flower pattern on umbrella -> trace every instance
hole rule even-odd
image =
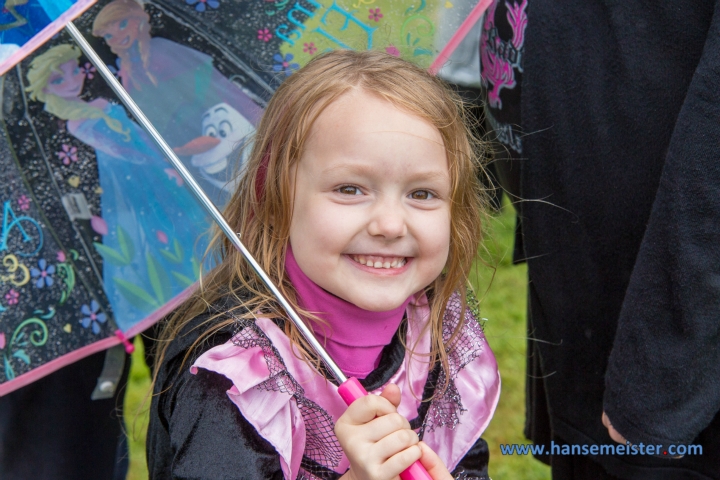
[[[18,208],[23,211],[27,211],[30,207],[30,199],[24,194],[19,197],[17,201],[18,204]]]
[[[370,16],[369,14],[368,19],[378,22],[382,17],[383,19],[383,15],[380,8],[375,8],[377,9],[369,9]]]
[[[91,328],[93,333],[97,335],[100,331],[100,324],[107,322],[107,317],[105,313],[99,312],[100,306],[96,300],[92,300],[89,306],[87,304],[83,304],[81,308],[81,313],[85,316],[79,321],[84,328]]]
[[[77,162],[78,160],[77,151],[77,147],[66,144],[63,144],[61,148],[63,149],[57,153],[58,158],[63,161],[61,162],[66,166],[73,162]]]
[[[52,275],[54,275],[56,270],[54,265],[48,265],[46,260],[42,257],[38,262],[38,268],[31,268],[30,271],[31,276],[36,279],[35,284],[36,288],[42,288],[45,286],[49,287],[53,285],[54,281],[53,280]]]
[[[263,28],[265,29],[259,29],[257,38],[265,42],[269,42],[272,38],[273,36],[268,28]]]
[[[276,54],[272,57],[276,63],[274,64],[273,69],[276,72],[280,72],[285,73],[286,77],[290,75],[295,71],[299,69],[299,64],[291,61],[294,59],[293,55],[288,53],[284,57],[280,54]]]
[[[219,0],[186,0],[187,5],[195,5],[195,10],[199,12],[204,12],[206,9],[206,5],[213,9],[217,9],[220,3]]]
[[[13,305],[17,304],[19,300],[19,294],[16,290],[12,289],[10,289],[8,293],[5,296],[6,301],[8,305]]]

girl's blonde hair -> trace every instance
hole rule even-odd
[[[106,5],[97,15],[93,22],[92,34],[97,37],[102,37],[105,30],[110,24],[126,19],[134,18],[140,21],[139,30],[138,45],[143,67],[146,74],[153,84],[157,86],[157,81],[149,71],[150,57],[150,17],[141,4],[133,0],[114,0]],[[129,57],[128,49],[121,51],[114,51],[121,59],[120,72],[126,89],[133,82],[139,91],[142,86],[132,78],[132,63]],[[144,35],[145,31],[149,35]]]
[[[338,50],[318,56],[283,82],[270,101],[257,129],[251,153],[238,187],[225,209],[224,214],[229,223],[240,234],[244,244],[298,312],[307,317],[311,315],[298,308],[295,292],[285,273],[284,267],[292,213],[291,171],[300,158],[312,124],[328,105],[350,90],[360,88],[428,121],[440,131],[446,149],[451,181],[451,220],[449,256],[443,273],[427,289],[431,314],[427,327],[432,330],[432,365],[439,360],[448,372],[446,348],[443,342],[443,317],[445,306],[453,292],[459,292],[465,308],[469,272],[481,240],[481,216],[485,210],[484,197],[477,178],[479,146],[469,128],[462,102],[444,83],[419,67],[385,53],[365,51]],[[178,336],[193,318],[206,312],[209,306],[225,295],[233,296],[237,303],[229,316],[226,311],[213,316],[201,325],[205,330],[187,353],[183,362],[191,355],[193,349],[214,333],[233,324],[235,318],[251,319],[254,311],[273,318],[285,316],[283,310],[241,255],[216,228],[209,248],[217,255],[218,265],[204,277],[197,292],[178,309],[164,326],[156,366],[162,361],[169,341]],[[305,342],[291,322],[287,320],[284,331],[306,359],[317,362]],[[458,333],[463,323],[462,318],[452,336]]]
[[[69,61],[73,60],[77,61],[81,57],[80,49],[68,44],[62,44],[53,47],[33,59],[27,74],[28,84],[27,91],[31,100],[36,100],[44,103],[47,112],[65,120],[103,119],[109,128],[124,135],[129,139],[129,132],[123,129],[121,122],[108,116],[104,111],[83,101],[71,101],[53,94],[46,93],[45,89],[48,85],[50,77],[53,73],[61,73],[60,66]]]

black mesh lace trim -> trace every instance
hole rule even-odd
[[[466,308],[463,333],[459,335],[449,344],[450,338],[461,317],[462,307],[461,299],[459,293],[454,293],[448,302],[443,319],[443,339],[448,357],[449,373],[448,387],[443,391],[436,392],[436,396],[430,403],[419,433],[420,438],[423,438],[425,432],[432,431],[439,427],[455,428],[459,422],[459,417],[467,410],[462,407],[462,400],[455,384],[455,380],[459,371],[480,355],[483,349],[484,341],[482,335],[482,329],[470,308]],[[438,375],[436,385],[440,387],[445,384],[447,378],[445,370],[441,369]]]
[[[334,423],[330,415],[317,404],[305,396],[305,391],[289,373],[278,352],[264,333],[253,322],[239,320],[238,330],[232,340],[234,344],[242,348],[261,347],[270,373],[270,377],[255,388],[271,391],[276,391],[292,395],[296,402],[303,418],[306,432],[306,444],[304,454],[311,460],[327,468],[336,467],[342,458],[342,450],[338,441],[334,434]]]

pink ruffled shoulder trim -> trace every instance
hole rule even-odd
[[[210,349],[197,359],[191,370],[194,374],[200,367],[221,374],[233,381],[228,396],[242,414],[278,452],[285,479],[295,479],[301,471],[301,462],[304,455],[318,463],[339,473],[344,473],[350,465],[333,433],[334,423],[347,408],[337,393],[337,388],[309,365],[298,358],[284,332],[269,319],[261,317],[242,330],[226,343]],[[423,440],[438,453],[451,471],[479,438],[489,423],[499,398],[500,380],[495,359],[475,318],[467,314],[461,335],[449,346],[450,374],[449,388],[431,402],[421,432]],[[428,374],[427,356],[421,355],[430,351],[430,335],[428,331],[421,333],[429,313],[424,296],[407,310],[408,325],[406,345],[415,346],[416,356],[407,352],[403,364],[387,383],[396,383],[402,391],[402,400],[398,411],[408,419],[416,418]],[[449,301],[444,320],[444,333],[449,337],[459,318],[459,295]],[[438,384],[444,384],[445,376],[442,372]],[[382,388],[370,393],[378,394]]]

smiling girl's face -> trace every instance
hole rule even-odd
[[[103,30],[99,33],[114,53],[129,49],[139,37],[139,31],[142,19],[131,17],[115,21],[105,26]]]
[[[43,89],[45,93],[55,95],[62,98],[75,98],[79,96],[83,88],[85,78],[85,74],[78,64],[77,60],[69,60],[58,67],[58,71],[54,71],[49,75],[47,86]]]
[[[397,308],[411,295],[431,284],[441,273],[448,259],[450,240],[450,209],[451,183],[446,152],[440,132],[427,121],[402,110],[387,101],[358,88],[342,96],[327,107],[315,121],[295,171],[293,212],[290,228],[290,242],[298,265],[313,282],[333,294],[366,310],[385,311]]]

